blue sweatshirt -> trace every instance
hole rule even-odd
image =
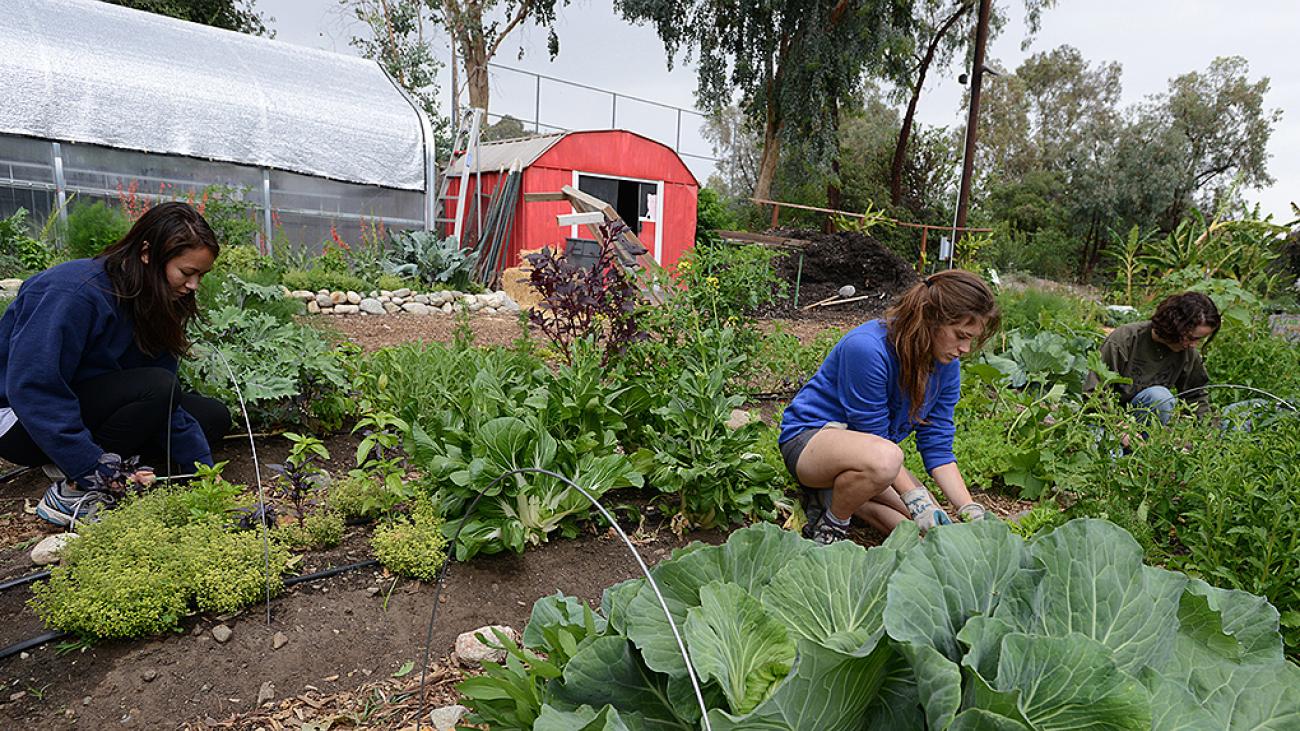
[[[178,360],[169,353],[150,358],[135,345],[132,313],[119,305],[101,259],[80,259],[57,265],[26,280],[0,320],[0,407],[10,407],[35,443],[73,481],[95,470],[103,450],[83,422],[74,387],[83,381],[118,371],[144,367],[160,367],[176,373]],[[171,420],[171,447],[174,461],[186,465],[196,462],[212,465],[210,449],[198,422],[181,408],[176,408]]]
[[[960,363],[956,360],[947,364],[936,363],[927,384],[925,400],[919,412],[920,422],[912,422],[909,416],[910,400],[900,386],[898,356],[888,341],[883,320],[873,320],[859,326],[845,335],[834,347],[813,377],[802,387],[784,412],[780,442],[785,442],[803,429],[820,427],[829,422],[841,422],[853,430],[873,434],[897,443],[915,431],[917,448],[928,471],[956,460],[952,450],[955,431],[954,408],[960,397]]]

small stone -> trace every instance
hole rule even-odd
[[[315,298],[317,305],[321,308],[332,307],[334,303],[328,293],[323,294],[317,294]]]
[[[404,312],[416,315],[428,315],[430,311],[428,306],[426,305],[415,302],[409,302],[401,306]]]
[[[359,306],[354,304],[337,304],[334,309],[337,314],[343,315],[358,314],[360,311]]]
[[[489,306],[484,306],[479,312],[480,314],[485,315],[494,315],[498,313],[498,311],[495,307]]]
[[[314,298],[307,303],[307,312],[310,314],[319,314],[323,311],[320,306]]]
[[[443,302],[445,303],[438,309],[445,314],[452,314],[453,310],[453,305],[449,302]]]
[[[273,651],[281,648],[289,642],[289,638],[282,632],[277,632],[273,635],[272,642]]]
[[[856,288],[852,285],[844,285],[837,290],[837,293],[840,298],[848,298],[854,296],[856,293]]]
[[[30,658],[31,656],[28,652],[24,652],[20,653],[20,660],[26,660]]]
[[[391,298],[393,293],[389,290],[380,290],[380,298]]]
[[[334,304],[347,304],[347,293],[340,291],[335,291],[330,293],[329,297]]]
[[[26,696],[26,691],[19,691],[12,694],[8,698],[10,702],[14,702],[19,700]]]
[[[410,296],[413,292],[408,288],[404,287],[393,291],[390,295],[397,298],[404,298]]]
[[[466,304],[466,308],[471,312],[477,312],[482,309],[483,309],[484,305],[481,301],[475,299]]]
[[[751,416],[748,411],[741,409],[733,409],[726,423],[727,427],[732,430],[736,430],[741,428],[751,422]]]
[[[33,549],[31,553],[31,561],[37,565],[50,565],[58,562],[60,553],[69,541],[77,537],[76,533],[65,533],[49,536],[40,541]]]
[[[384,306],[379,300],[372,298],[365,298],[360,301],[359,306],[360,311],[367,314],[376,315],[384,314]]]
[[[516,313],[520,311],[519,305],[506,293],[503,291],[499,293],[501,296],[501,304],[499,307],[500,311],[511,313]]]
[[[15,278],[8,278],[0,280],[0,290],[7,291],[17,291],[20,287],[23,281],[23,280]]]
[[[362,298],[360,294],[354,291],[348,291],[346,294],[347,302],[350,304],[358,304],[361,302]]]
[[[316,295],[312,292],[304,290],[295,290],[290,293],[290,297],[305,300],[314,300]]]
[[[376,290],[372,290],[368,293],[368,297],[373,299],[374,298],[378,298],[380,293]]]
[[[476,630],[460,634],[455,643],[455,656],[461,663],[471,667],[481,665],[483,661],[502,662],[505,658],[505,651],[492,648],[479,641],[475,635],[480,634],[495,641],[495,635],[492,631],[493,627],[517,642],[519,636],[515,630],[507,626],[499,625],[482,627]]]
[[[216,641],[223,644],[230,640],[234,632],[227,626],[222,624],[212,628],[212,634]]]
[[[421,304],[426,305],[430,304],[430,300],[428,295],[423,294],[419,294],[414,297],[414,302]]]
[[[457,704],[434,709],[428,717],[435,731],[453,731],[464,716],[469,710],[464,706]]]
[[[91,696],[85,696],[82,700],[82,706],[88,706],[93,700]]]
[[[386,313],[391,314],[400,311],[400,307],[392,302],[387,302],[383,304],[383,306]]]
[[[145,670],[141,673],[141,677],[144,682],[151,682],[155,680],[158,676],[158,672],[154,669],[150,668]]]
[[[380,590],[378,587],[370,587],[366,589],[367,595],[373,597],[379,594]]]
[[[270,680],[262,683],[259,689],[256,701],[256,705],[260,706],[264,703],[268,702],[274,699],[275,695],[275,686]]]

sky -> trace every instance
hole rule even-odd
[[[1044,14],[1041,29],[1026,49],[1020,47],[1026,36],[1021,0],[995,0],[1008,10],[1012,21],[989,46],[989,58],[1011,72],[1028,55],[1067,44],[1077,47],[1092,65],[1115,60],[1123,66],[1123,100],[1126,105],[1165,91],[1170,79],[1191,71],[1204,71],[1216,56],[1240,55],[1248,60],[1251,80],[1266,76],[1272,81],[1265,108],[1283,111],[1269,141],[1269,172],[1277,181],[1267,189],[1243,193],[1282,222],[1294,219],[1289,203],[1300,202],[1300,75],[1294,74],[1294,45],[1300,38],[1300,4],[1293,0],[1088,0],[1063,0]],[[558,10],[559,55],[552,62],[546,50],[546,31],[533,27],[518,31],[503,44],[497,60],[503,65],[682,108],[694,108],[696,79],[693,67],[679,56],[670,72],[664,47],[651,27],[631,25],[616,15],[610,2],[578,0]],[[543,79],[540,90],[540,122],[566,128],[608,128],[611,123],[677,145],[677,112]],[[346,14],[336,0],[257,0],[256,7],[271,19],[279,41],[356,54],[348,39],[366,31]],[[491,72],[492,111],[531,120],[538,105],[536,78],[500,68]],[[930,82],[918,106],[918,118],[926,124],[959,127],[966,119],[956,69]],[[713,163],[690,155],[710,156],[712,151],[699,133],[700,117],[683,113],[679,151],[700,180],[708,178]],[[445,37],[435,37],[435,50],[444,61],[449,58]],[[450,76],[446,69],[440,86],[450,106]]]

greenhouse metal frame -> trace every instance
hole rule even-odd
[[[0,156],[0,218],[25,207],[38,221],[55,215],[65,219],[69,208],[99,200],[116,204],[120,198],[199,200],[210,186],[228,187],[257,211],[263,251],[279,240],[310,252],[337,233],[344,240],[357,241],[367,221],[389,228],[431,229],[434,216],[434,140],[428,116],[374,62],[175,20],[90,0],[10,0],[0,24]]]

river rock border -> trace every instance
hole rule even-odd
[[[504,314],[511,315],[520,312],[520,306],[504,291],[494,291],[477,294],[452,291],[438,291],[426,293],[416,293],[406,287],[396,290],[377,290],[364,293],[353,291],[331,291],[325,288],[313,293],[305,290],[285,291],[286,297],[303,301],[309,314],[357,315],[411,314],[415,315],[454,314],[464,311],[482,315]]]

